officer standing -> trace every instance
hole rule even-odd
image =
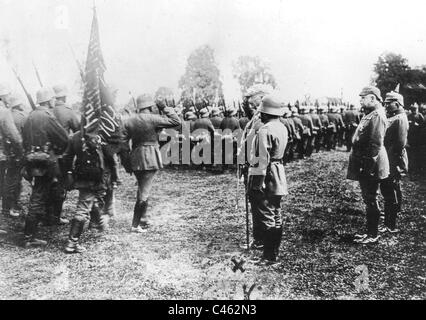
[[[0,101],[0,161],[6,161],[6,156],[4,153],[3,145],[5,141],[9,141],[11,149],[17,157],[21,157],[23,153],[22,146],[22,138],[17,129],[13,121],[12,113],[6,107],[3,101]],[[5,199],[8,198],[4,196],[2,200],[3,201],[2,208],[2,212],[7,214],[5,205]],[[6,232],[0,229],[0,233],[4,233]],[[3,187],[3,185],[0,186]]]
[[[283,115],[282,105],[274,96],[268,95],[263,98],[259,111],[263,125],[260,128],[253,142],[253,147],[250,153],[250,163],[248,185],[248,193],[252,203],[257,203],[256,207],[252,208],[253,214],[257,216],[261,224],[263,243],[263,256],[257,263],[261,265],[271,265],[277,263],[277,259],[282,236],[282,227],[281,200],[283,196],[288,194],[287,188],[287,184],[284,170],[283,159],[288,137],[287,131],[278,118]]]
[[[2,209],[4,214],[9,214],[10,216],[17,217],[20,215],[21,207],[19,201],[22,188],[22,176],[21,172],[23,165],[22,153],[17,155],[10,146],[10,141],[7,141],[8,148],[6,148],[8,160],[7,163],[7,169],[5,179],[3,202]],[[15,94],[11,94],[8,99],[9,105],[13,119],[15,125],[21,138],[22,138],[24,124],[27,118],[27,115],[24,111],[23,103],[20,97]]]
[[[45,216],[47,208],[50,204],[58,201],[61,199],[56,199],[57,193],[51,191],[57,183],[57,177],[59,173],[57,158],[66,150],[68,143],[68,135],[64,128],[58,122],[51,111],[55,104],[55,95],[53,89],[49,88],[42,88],[37,93],[37,102],[40,106],[31,112],[23,128],[23,140],[26,163],[26,173],[30,179],[34,177],[34,182],[30,199],[28,215],[26,216],[24,235],[25,239],[24,247],[41,246],[47,245],[46,241],[36,239],[37,230],[39,221]]]
[[[154,178],[158,170],[163,167],[159,148],[158,137],[158,133],[164,128],[171,128],[179,125],[181,121],[173,108],[168,108],[163,105],[159,106],[164,115],[157,115],[152,113],[152,109],[155,105],[154,100],[148,95],[142,95],[137,98],[137,113],[127,120],[124,126],[124,136],[126,141],[132,140],[131,167],[137,179],[138,185],[137,200],[135,205],[131,232],[140,233],[146,232],[149,225],[147,218],[148,201]]]
[[[349,179],[359,181],[360,186],[367,213],[367,230],[365,234],[355,234],[355,242],[363,244],[368,244],[375,243],[379,240],[378,231],[380,212],[377,195],[381,181],[389,176],[389,162],[384,143],[387,121],[385,111],[381,104],[381,97],[380,90],[374,86],[364,87],[360,94],[361,98],[361,104],[364,108],[366,114],[361,121],[353,137],[353,149],[350,155],[347,177]]]
[[[390,170],[390,175],[381,182],[381,189],[384,199],[384,205],[385,217],[384,226],[378,230],[384,232],[394,233],[398,232],[396,225],[397,214],[401,211],[402,205],[401,176],[406,174],[408,170],[408,158],[405,148],[407,143],[408,129],[408,120],[404,108],[403,96],[395,92],[390,92],[386,94],[385,104],[388,120],[388,127],[385,134],[384,143],[388,155]]]

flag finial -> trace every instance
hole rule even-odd
[[[399,93],[400,87],[400,83],[398,83],[394,91],[398,93]]]

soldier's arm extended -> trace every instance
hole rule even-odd
[[[156,122],[155,124],[157,129],[168,128],[170,128],[178,126],[181,124],[181,120],[178,115],[174,110],[175,109],[167,107],[163,109],[163,115],[156,115],[155,118]]]
[[[53,116],[49,118],[46,130],[47,130],[47,133],[49,140],[55,148],[57,153],[62,154],[66,149],[68,145],[68,134],[66,131]]]

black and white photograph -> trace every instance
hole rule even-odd
[[[426,300],[426,32],[425,1],[243,0],[0,0],[0,300],[137,300],[166,302],[165,316],[224,317],[231,315],[261,316],[255,301],[332,300]],[[209,307],[197,307],[196,301],[209,301]]]

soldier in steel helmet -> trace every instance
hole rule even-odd
[[[124,124],[124,136],[126,141],[132,141],[131,162],[131,168],[136,177],[138,184],[137,199],[135,204],[131,232],[138,233],[142,233],[146,232],[149,225],[147,214],[148,205],[150,193],[155,175],[163,167],[161,155],[159,148],[158,133],[164,128],[172,128],[180,125],[181,121],[173,108],[166,107],[164,104],[158,106],[163,115],[152,114],[152,110],[155,105],[154,101],[150,95],[142,95],[137,98],[137,113],[129,118]]]
[[[251,204],[255,202],[256,206],[252,207],[253,215],[256,216],[260,224],[263,247],[263,254],[259,264],[271,265],[277,263],[277,259],[282,237],[282,225],[281,202],[283,196],[288,194],[287,185],[284,169],[283,160],[285,150],[288,139],[288,134],[286,129],[279,119],[283,115],[284,111],[281,103],[272,95],[268,95],[263,98],[259,109],[262,125],[259,129],[253,142],[253,147],[250,153],[250,166],[248,176],[248,186],[247,191],[249,195]]]
[[[4,153],[3,144],[6,140],[10,142],[10,148],[14,153],[17,157],[21,157],[23,152],[22,145],[22,138],[19,132],[14,123],[12,115],[10,111],[6,107],[3,101],[0,101],[0,161],[6,160],[6,156]],[[5,231],[0,229],[0,234],[5,233]],[[4,206],[5,198],[3,198],[3,204]],[[3,213],[5,208],[3,207]]]
[[[27,178],[34,181],[29,205],[28,214],[25,221],[24,237],[25,239],[24,247],[41,246],[47,245],[46,241],[36,239],[38,229],[38,225],[41,220],[46,217],[46,211],[49,204],[61,200],[55,198],[56,193],[51,191],[58,182],[57,177],[59,173],[58,163],[57,158],[66,150],[68,143],[68,134],[55,118],[51,110],[55,105],[55,95],[53,89],[45,87],[37,91],[37,102],[39,105],[35,110],[31,112],[23,128],[23,142],[25,153],[26,166],[25,170]]]
[[[2,205],[2,210],[4,214],[16,217],[20,216],[21,209],[20,198],[22,187],[22,176],[21,172],[23,167],[23,161],[22,154],[16,154],[13,149],[10,140],[6,140],[5,150],[7,155],[7,167],[4,185],[4,193]],[[23,128],[28,115],[25,111],[23,102],[18,94],[11,94],[8,99],[8,103],[13,119],[15,125],[22,139]]]

